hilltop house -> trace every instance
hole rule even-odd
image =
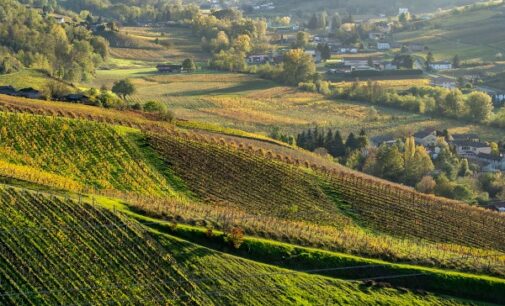
[[[460,141],[453,141],[452,144],[454,145],[456,152],[459,156],[474,158],[480,154],[486,154],[490,155],[492,153],[492,149],[488,143],[471,141],[465,140]]]
[[[435,70],[448,70],[452,69],[452,63],[448,61],[438,61],[429,64],[430,69]]]
[[[183,69],[182,65],[172,64],[158,64],[156,67],[160,73],[179,73],[183,72]]]
[[[426,130],[418,132],[413,135],[416,143],[422,145],[426,147],[435,146],[437,143],[437,131],[434,129],[426,129]]]

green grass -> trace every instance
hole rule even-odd
[[[15,178],[33,181],[51,186],[75,190],[95,189],[100,190],[111,190],[154,195],[172,195],[176,194],[165,177],[151,164],[152,160],[146,158],[145,152],[140,150],[136,141],[142,139],[142,135],[139,130],[123,127],[115,127],[89,121],[10,113],[0,113],[1,134],[0,153],[1,170],[2,174]]]
[[[95,305],[118,304],[145,304],[154,305],[177,304],[206,305],[234,305],[238,304],[259,305],[313,304],[322,302],[360,304],[384,303],[399,305],[414,303],[421,305],[456,305],[466,301],[429,294],[416,294],[410,291],[362,285],[283,269],[220,253],[165,235],[145,231],[135,221],[107,210],[78,202],[12,188],[1,187],[0,192],[0,239],[2,250],[0,257],[0,275],[3,281],[0,290],[0,303],[5,304],[72,304],[91,303]],[[33,221],[36,214],[37,222]]]
[[[23,69],[21,71],[9,74],[4,74],[0,75],[0,86],[12,86],[18,90],[24,88],[31,87],[38,90],[44,90],[50,78],[46,72],[34,69]],[[70,91],[73,87],[66,85]]]
[[[451,59],[454,55],[458,54],[461,59],[467,60],[471,59],[494,60],[496,53],[503,53],[505,50],[505,41],[502,35],[500,35],[502,26],[504,19],[503,14],[505,7],[496,7],[489,9],[484,9],[436,18],[430,21],[430,26],[420,30],[409,32],[405,32],[395,35],[395,39],[404,42],[411,42],[423,44],[429,47],[437,59]]]

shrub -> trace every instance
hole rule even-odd
[[[226,238],[229,243],[236,249],[239,249],[242,244],[244,241],[244,233],[242,229],[240,227],[236,226],[234,227],[233,227],[229,234],[228,234]]]

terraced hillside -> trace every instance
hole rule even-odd
[[[401,292],[394,289],[361,286],[357,283],[346,282],[302,273],[292,272],[218,253],[169,237],[163,238],[160,243],[133,221],[103,209],[98,209],[90,205],[16,189],[0,187],[0,280],[0,303],[4,305],[45,305],[64,304],[123,305],[128,304],[161,305],[209,305],[264,304],[279,305],[316,303],[322,299],[330,302],[356,304],[382,302],[387,304],[414,303],[421,305],[456,305],[462,301],[430,295],[419,295],[405,290]]]
[[[151,166],[133,139],[138,136],[138,131],[124,127],[120,128],[84,120],[73,120],[24,114],[6,113],[1,112],[0,117],[0,170],[2,175],[60,188],[72,190],[82,190],[94,188],[101,190],[113,190],[149,194],[169,194],[171,189],[166,179]]]
[[[95,208],[89,205],[9,188],[0,187],[0,278],[2,282],[0,286],[0,304],[9,305],[128,304],[161,304],[161,300],[169,303],[192,304],[207,304],[208,301],[198,287],[187,278],[183,269],[175,263],[173,257],[136,224],[107,210]]]
[[[239,208],[249,213],[299,221],[306,221],[317,224],[339,226],[356,224],[398,237],[409,237],[443,243],[456,244],[486,249],[493,249],[501,252],[505,251],[502,238],[505,233],[505,217],[497,213],[469,206],[458,202],[422,195],[410,189],[345,170],[340,167],[328,168],[310,164],[300,160],[233,143],[228,143],[214,139],[175,133],[164,137],[150,135],[151,142],[177,174],[185,180],[189,188],[211,203]]]

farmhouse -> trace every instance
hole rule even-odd
[[[456,153],[460,156],[473,158],[479,155],[480,154],[491,154],[492,150],[489,144],[482,142],[468,141],[462,140],[464,141],[453,141],[452,143],[456,149]]]
[[[258,54],[254,55],[251,55],[247,57],[247,60],[248,64],[262,64],[267,62],[270,61],[270,56],[265,54]]]
[[[437,61],[439,62],[434,62],[429,64],[430,69],[435,70],[448,70],[452,69],[452,63],[448,61]]]
[[[452,79],[444,77],[436,77],[438,78],[433,78],[430,83],[432,86],[441,87],[445,88],[450,89],[456,88],[456,81]]]
[[[433,146],[437,144],[437,131],[434,129],[426,129],[426,130],[418,132],[413,135],[416,143],[422,145],[426,147]]]
[[[184,70],[183,69],[182,65],[172,64],[158,64],[156,67],[159,72],[162,73],[180,73]]]
[[[377,49],[380,50],[387,50],[391,49],[391,44],[387,42],[378,42],[377,45]]]

